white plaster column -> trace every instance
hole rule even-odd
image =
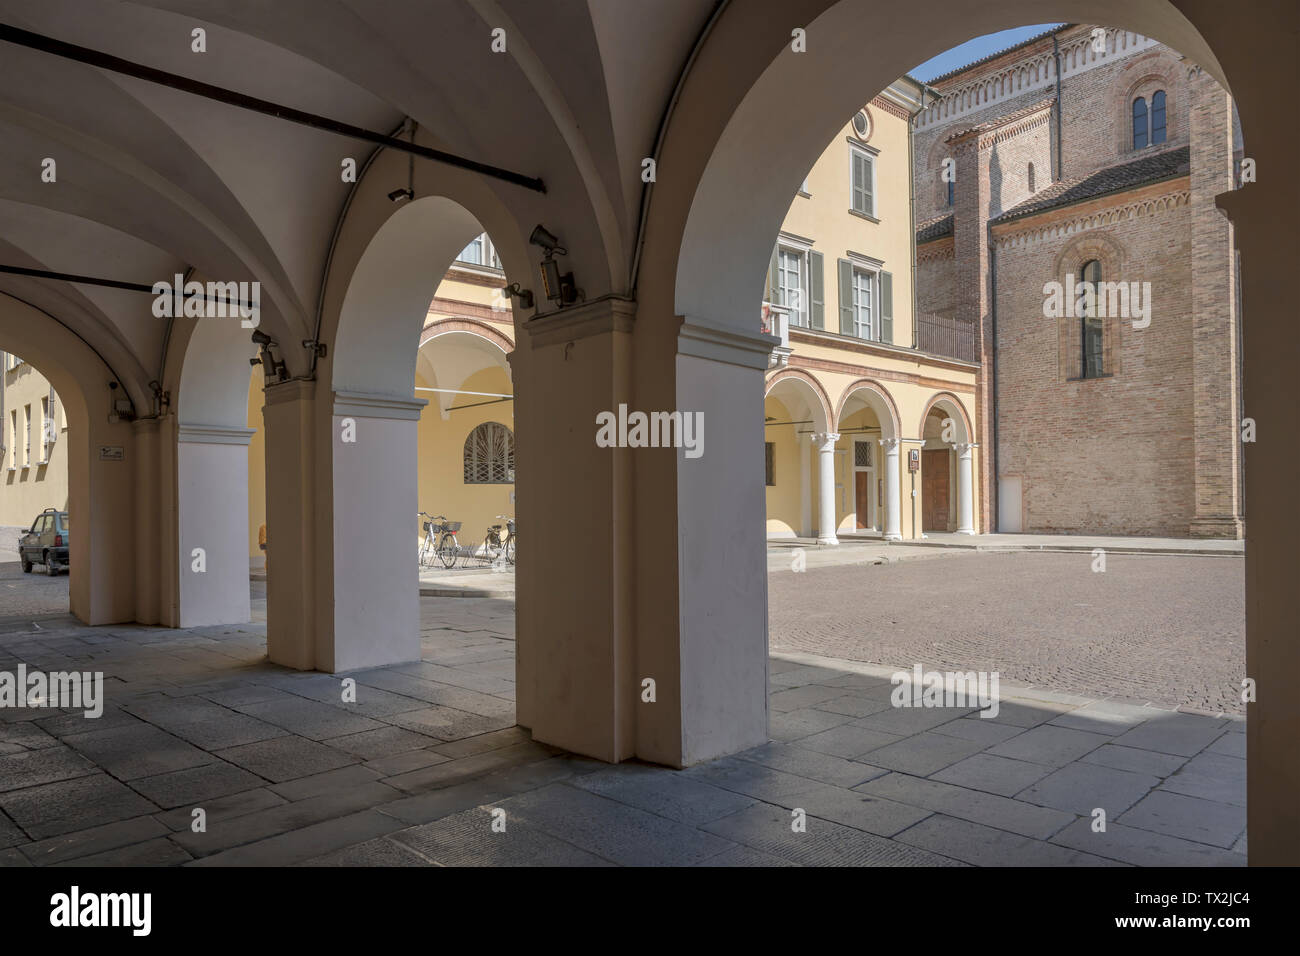
[[[973,472],[972,449],[976,446],[972,443],[956,443],[954,447],[958,456],[957,468],[958,484],[958,526],[955,533],[962,534],[976,534],[973,524]]]
[[[177,432],[177,506],[179,529],[179,627],[243,623],[250,620],[247,523],[248,519],[248,445],[255,430],[245,427],[181,424]]]
[[[317,539],[323,536],[316,506],[316,427],[315,382],[298,380],[266,387],[263,414],[265,438],[267,553],[267,649],[270,662],[302,670],[317,669],[318,622],[328,617],[317,604],[325,599],[317,580]]]
[[[804,537],[812,536],[812,505],[811,446],[810,433],[802,433],[797,436],[798,451],[800,458],[800,493],[801,503],[799,536]]]
[[[892,541],[902,540],[901,529],[900,482],[899,473],[899,450],[901,442],[899,438],[883,438],[879,441],[885,453],[884,459],[885,500],[886,512],[884,531],[884,539]]]
[[[332,457],[333,523],[333,640],[318,650],[317,669],[335,672],[413,661],[420,659],[418,570],[412,536],[417,526],[417,426],[425,400],[336,390],[333,395]],[[268,548],[270,559],[269,579],[276,571],[276,555]]]
[[[819,453],[818,464],[818,479],[819,485],[817,543],[821,545],[838,545],[836,533],[835,481],[835,445],[840,436],[836,433],[821,432],[812,434],[812,441]]]

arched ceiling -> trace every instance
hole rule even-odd
[[[626,290],[641,208],[641,159],[652,152],[668,100],[715,0],[319,0],[142,0],[107,4],[99,0],[0,0],[0,23],[377,132],[392,134],[409,115],[447,152],[545,180],[545,195],[494,179],[491,186],[522,222],[542,222],[563,240],[589,297]],[[0,42],[0,264],[149,284],[191,269],[216,280],[262,283],[262,327],[288,342],[312,336],[331,241],[351,187],[339,177],[343,157],[363,165],[377,147],[6,42]],[[161,379],[167,320],[153,317],[148,295],[0,273],[0,291],[32,303],[77,333],[110,362],[136,398],[150,380]],[[491,51],[491,30],[506,29],[506,53]],[[206,53],[191,51],[191,30],[206,30]],[[57,182],[42,182],[42,159],[57,161]]]

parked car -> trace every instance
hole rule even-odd
[[[29,531],[19,537],[19,554],[23,573],[30,573],[34,564],[43,564],[48,576],[56,576],[59,571],[69,566],[69,526],[68,513],[49,508],[36,517]]]

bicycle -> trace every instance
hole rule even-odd
[[[430,519],[423,522],[425,536],[421,547],[419,561],[421,567],[430,567],[435,556],[445,569],[453,568],[459,556],[460,549],[456,534],[460,529],[462,523],[450,521],[443,515],[430,515],[421,511],[419,517]]]
[[[498,524],[490,526],[486,532],[484,544],[485,551],[491,555],[494,565],[504,552],[505,560],[512,566],[515,562],[515,521],[512,516],[503,514],[495,516],[506,520],[507,535],[504,541],[500,535],[502,525]]]

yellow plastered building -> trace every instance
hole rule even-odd
[[[911,191],[911,118],[920,107],[923,85],[904,77],[862,108],[819,157],[793,200],[772,254],[763,304],[763,329],[780,339],[768,376],[765,406],[767,529],[770,538],[816,537],[820,544],[834,544],[845,534],[905,541],[930,533],[979,533],[975,396],[979,368],[974,362],[974,329],[938,326],[915,312],[914,215]]]

